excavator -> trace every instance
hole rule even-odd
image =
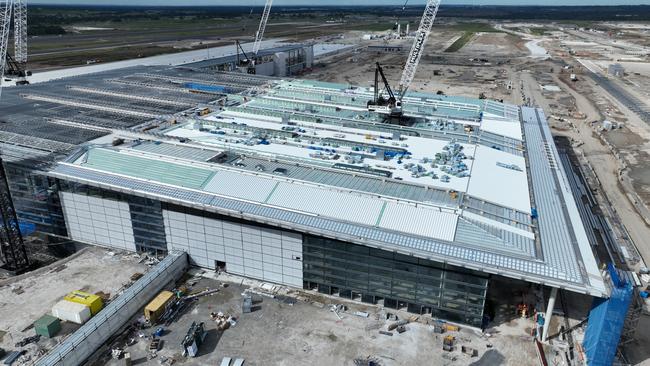
[[[240,70],[249,74],[256,74],[256,64],[258,60],[258,54],[268,21],[273,2],[273,0],[267,0],[263,12],[261,21],[255,37],[255,41],[253,46],[252,57],[248,57],[239,41],[236,42],[237,52],[237,65]]]
[[[438,11],[440,6],[441,0],[428,0],[426,5],[425,10],[416,35],[401,77],[397,94],[395,94],[386,78],[380,63],[376,64],[374,92],[374,98],[366,104],[369,111],[386,115],[390,118],[386,120],[390,122],[399,122],[403,114],[402,106],[402,102],[414,78],[424,50],[425,45],[430,33]],[[379,82],[380,76],[384,88],[380,91]],[[383,94],[388,94],[387,99]]]

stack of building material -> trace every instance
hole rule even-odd
[[[38,319],[34,324],[35,331],[37,335],[40,335],[47,338],[51,338],[55,336],[59,332],[61,328],[60,319],[50,315],[45,315]]]
[[[193,322],[181,344],[183,348],[183,356],[195,357],[197,356],[199,348],[205,339],[206,333],[204,329],[204,323],[199,323]]]
[[[52,314],[60,320],[67,321],[79,324],[83,324],[91,318],[91,313],[90,308],[86,306],[81,304],[68,301],[64,299],[55,304],[52,310]]]
[[[92,316],[96,315],[103,307],[103,301],[99,296],[87,293],[80,291],[73,291],[64,297],[65,300],[76,303],[81,304],[89,308]]]

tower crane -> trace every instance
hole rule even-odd
[[[29,268],[29,261],[20,230],[16,212],[14,207],[4,164],[0,156],[0,262],[2,262],[2,268],[18,273],[25,271]],[[15,0],[0,0],[0,94],[2,90],[2,84],[5,78],[5,69],[7,65],[9,31],[10,29],[13,6],[17,4]],[[25,62],[26,60],[26,47],[25,49]],[[23,7],[18,11],[24,11]]]
[[[273,0],[267,0],[262,16],[262,18],[257,32],[253,49],[253,55],[256,57],[260,49],[261,45],[270,14],[271,8],[272,8]]]
[[[240,68],[245,68],[247,73],[252,74],[256,73],[255,65],[257,61],[258,52],[259,52],[270,14],[273,2],[273,0],[267,0],[264,8],[258,30],[256,33],[253,48],[252,54],[252,58],[248,58],[241,45],[238,41],[237,44],[237,52],[239,61],[238,61]],[[243,60],[239,58],[240,50],[244,57]]]
[[[2,84],[6,81],[14,81],[18,85],[28,84],[26,77],[32,74],[25,69],[27,61],[27,13],[26,0],[0,0],[0,94]],[[14,45],[15,49],[13,58],[8,52],[9,44],[9,36],[12,20],[14,24]]]
[[[374,112],[386,114],[394,118],[399,118],[402,114],[402,101],[411,85],[414,78],[424,50],[424,47],[429,36],[439,8],[441,0],[428,0],[417,32],[400,80],[397,97],[392,93],[392,89],[384,76],[380,64],[377,64],[374,99],[368,102],[368,110]],[[383,92],[379,92],[379,75],[381,75],[385,90],[389,93],[389,98],[383,98]]]
[[[15,49],[14,58],[17,63],[24,66],[27,62],[27,5],[26,0],[13,0],[14,4],[14,37]]]
[[[2,90],[2,85],[4,81],[5,70],[7,62],[7,53],[8,45],[9,33],[11,22],[13,0],[0,0],[0,97]]]

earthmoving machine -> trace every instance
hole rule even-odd
[[[423,54],[425,44],[430,33],[441,2],[441,0],[428,0],[424,12],[405,66],[401,77],[397,97],[393,92],[384,74],[380,64],[378,62],[375,74],[375,86],[374,99],[368,102],[367,106],[369,111],[385,114],[390,117],[389,121],[399,120],[403,114],[402,109],[402,101],[406,94],[415,76],[420,61]],[[380,75],[384,84],[384,91],[378,91],[378,79]],[[388,94],[388,98],[384,97],[384,92]]]
[[[238,40],[237,43],[237,63],[240,70],[249,74],[255,74],[256,70],[255,66],[258,60],[258,55],[270,14],[273,2],[273,0],[267,0],[263,12],[261,21],[258,30],[256,34],[252,52],[252,58],[249,58],[244,51]],[[240,58],[240,50],[243,57],[244,58]]]

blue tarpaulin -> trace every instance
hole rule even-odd
[[[28,222],[23,221],[19,221],[19,229],[23,237],[24,236],[28,236],[32,234],[36,231],[36,227],[35,224]]]
[[[197,83],[185,83],[184,87],[191,90],[201,91],[204,92],[221,94],[226,93],[233,93],[232,89],[224,86],[214,85],[209,85]]]
[[[617,269],[610,263],[608,266],[613,286],[612,292],[610,298],[595,298],[590,312],[583,345],[586,355],[588,366],[608,366],[613,364],[621,334],[624,326],[625,320],[633,295],[633,287],[630,281],[621,276]]]

